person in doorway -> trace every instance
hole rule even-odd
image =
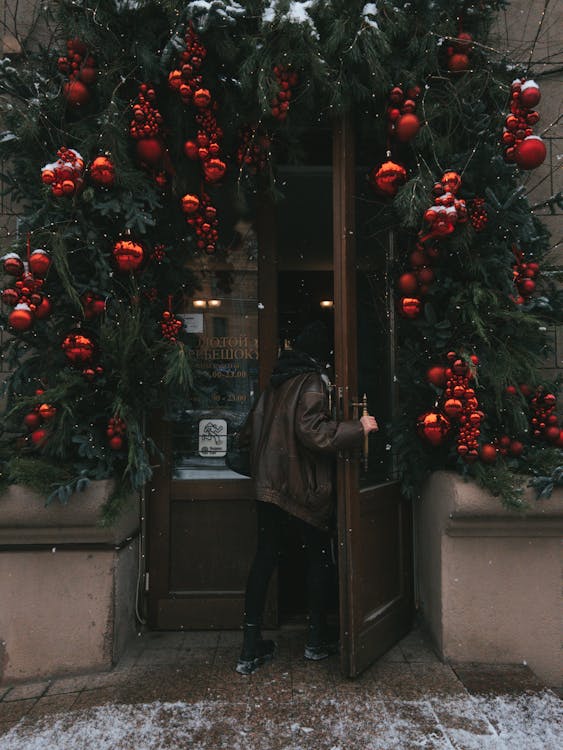
[[[276,364],[267,389],[263,392],[241,431],[239,445],[249,447],[252,476],[255,481],[258,528],[257,547],[246,586],[242,650],[235,670],[241,674],[249,674],[274,656],[275,642],[262,638],[260,627],[269,581],[278,562],[282,544],[282,530],[289,513],[301,527],[307,554],[306,590],[309,623],[304,657],[311,660],[324,659],[336,650],[327,640],[326,619],[331,577],[330,526],[335,507],[334,484],[334,456],[339,449],[351,449],[362,444],[365,435],[378,429],[374,416],[364,416],[359,420],[335,421],[329,412],[328,379],[324,373],[330,356],[330,343],[327,329],[320,321],[306,326],[294,342],[293,349],[283,350]]]

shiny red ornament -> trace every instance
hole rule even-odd
[[[521,85],[518,101],[521,106],[530,109],[536,106],[539,102],[541,98],[541,93],[538,84],[532,80],[527,80]]]
[[[442,445],[448,437],[450,430],[450,423],[447,417],[439,411],[435,410],[431,410],[421,415],[417,421],[417,432],[419,436],[435,447]]]
[[[184,152],[187,157],[192,160],[196,160],[198,157],[198,151],[199,147],[197,143],[193,141],[189,140],[184,143]]]
[[[41,418],[38,413],[39,412],[34,411],[25,415],[23,421],[26,427],[30,430],[34,430],[39,427],[41,422]]]
[[[29,267],[31,272],[36,276],[41,278],[46,275],[51,265],[51,258],[43,249],[36,249],[31,254],[29,260]]]
[[[143,246],[139,243],[131,240],[121,240],[115,243],[113,250],[113,255],[117,266],[120,271],[124,272],[137,271],[144,261],[145,253]]]
[[[399,141],[403,142],[407,142],[416,136],[420,128],[420,121],[417,115],[413,113],[406,113],[398,119],[395,125],[395,134]]]
[[[13,329],[19,332],[23,332],[28,330],[32,327],[34,318],[32,311],[28,304],[19,302],[8,316],[8,323]]]
[[[8,253],[2,257],[3,265],[3,269],[4,273],[12,276],[17,277],[21,276],[24,270],[24,264],[22,260],[18,254],[14,253]]]
[[[39,447],[46,441],[48,434],[46,430],[42,428],[39,428],[34,430],[31,434],[31,440],[35,446]]]
[[[465,72],[469,69],[469,58],[467,54],[461,53],[455,53],[448,57],[447,65],[448,69],[452,72],[458,73]]]
[[[90,336],[79,332],[67,334],[61,345],[65,355],[72,364],[81,365],[90,362],[94,356],[96,348],[94,341]]]
[[[55,406],[47,403],[42,403],[39,407],[38,411],[41,418],[47,421],[53,418],[56,414],[57,410]]]
[[[211,100],[211,95],[209,90],[201,88],[195,91],[193,98],[193,102],[196,107],[203,109],[209,107]]]
[[[193,194],[187,194],[182,197],[182,210],[184,214],[191,215],[195,215],[199,211],[200,205],[200,200],[198,196]]]
[[[403,297],[400,301],[400,311],[403,316],[409,319],[413,319],[417,318],[420,314],[422,309],[422,303],[420,299],[412,297]]]
[[[531,135],[525,138],[516,145],[514,155],[516,164],[522,169],[528,170],[537,168],[543,163],[546,157],[546,147],[543,141],[540,137]]]
[[[450,398],[445,401],[444,406],[444,412],[448,417],[456,419],[460,417],[463,411],[463,406],[462,402],[458,399],[454,398]]]
[[[7,288],[2,291],[1,297],[3,303],[13,308],[17,303],[20,297],[20,292],[16,289],[11,288]]]
[[[203,167],[205,178],[208,182],[217,182],[224,176],[226,169],[226,163],[217,158],[210,158],[204,162]]]
[[[407,295],[411,295],[417,290],[418,286],[418,281],[415,275],[411,273],[404,273],[398,278],[397,285],[402,294]]]
[[[406,169],[401,165],[395,162],[388,160],[373,170],[370,176],[371,183],[377,191],[386,196],[394,197],[401,186],[405,184],[407,177]]]
[[[106,156],[97,156],[92,163],[89,172],[91,181],[98,185],[98,186],[109,187],[113,186],[115,181],[115,168],[113,162]]]
[[[445,387],[447,378],[445,368],[441,366],[433,366],[428,369],[426,375],[427,381],[437,387]]]
[[[51,311],[52,306],[50,300],[46,295],[42,295],[39,303],[36,307],[34,313],[35,319],[42,320],[48,317]]]

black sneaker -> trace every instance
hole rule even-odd
[[[256,649],[253,655],[242,652],[234,671],[240,674],[247,675],[251,674],[265,663],[273,659],[276,648],[275,642],[271,640],[260,640],[256,645]]]

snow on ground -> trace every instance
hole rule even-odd
[[[367,750],[402,750],[409,748],[484,750],[560,750],[563,746],[563,704],[554,694],[546,692],[542,694],[494,697],[468,696],[411,701],[366,699],[359,696],[351,699],[321,700],[287,705],[243,704],[207,701],[191,704],[182,702],[133,705],[106,705],[91,709],[46,717],[35,722],[24,719],[0,738],[0,750],[180,750],[184,748],[192,750]]]

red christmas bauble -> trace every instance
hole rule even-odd
[[[512,440],[509,445],[509,450],[511,454],[516,457],[521,456],[524,450],[524,446],[521,441],[516,440]]]
[[[371,184],[375,187],[377,191],[386,196],[394,197],[401,186],[406,182],[407,174],[406,169],[401,165],[390,160],[388,160],[373,170],[370,176]]]
[[[184,143],[184,152],[187,157],[192,160],[196,160],[198,157],[198,148],[199,150],[198,144],[193,141],[189,140]]]
[[[90,179],[97,185],[107,187],[113,186],[115,179],[115,167],[111,160],[106,156],[98,156],[93,161],[89,169]]]
[[[28,330],[32,327],[34,318],[33,314],[29,306],[25,303],[21,303],[16,305],[12,311],[8,316],[8,324],[15,330],[21,332]]]
[[[460,417],[463,411],[463,407],[462,402],[458,399],[454,398],[450,398],[445,401],[444,406],[444,411],[447,416],[456,419]]]
[[[446,383],[447,378],[445,368],[441,366],[432,366],[427,370],[426,377],[428,382],[438,387],[444,387]]]
[[[211,102],[211,95],[208,89],[202,89],[197,89],[194,94],[193,101],[195,106],[201,109],[207,108]]]
[[[137,141],[136,147],[138,156],[141,160],[143,162],[150,165],[154,165],[159,162],[163,155],[163,147],[159,140],[155,138],[144,138]]]
[[[515,146],[515,162],[520,168],[528,170],[536,168],[542,164],[546,157],[546,148],[544,143],[540,137],[536,136],[527,136]]]
[[[204,162],[203,168],[205,177],[206,180],[210,182],[217,182],[224,176],[226,169],[226,163],[217,158],[210,158]]]
[[[56,407],[51,404],[44,403],[39,406],[39,413],[41,417],[45,420],[50,420],[55,416],[57,411]]]
[[[469,58],[467,54],[461,53],[455,53],[448,57],[447,65],[448,69],[452,72],[464,72],[468,70],[469,66]]]
[[[398,119],[395,125],[395,133],[399,141],[406,142],[415,137],[420,127],[420,121],[417,115],[413,113],[406,113]]]
[[[497,450],[495,446],[489,443],[481,446],[479,453],[480,459],[485,463],[495,463],[497,456]]]
[[[137,270],[142,264],[145,256],[145,252],[143,247],[140,243],[129,240],[121,240],[115,243],[113,250],[113,255],[117,266],[120,271],[127,272]]]
[[[541,98],[541,93],[539,87],[536,82],[532,80],[527,80],[521,87],[518,101],[521,106],[530,109],[536,106],[539,102]]]
[[[84,66],[79,73],[79,79],[85,84],[91,85],[96,82],[97,76],[97,69],[92,66]]]
[[[36,249],[31,254],[29,260],[29,268],[33,274],[39,277],[44,277],[47,273],[51,264],[51,258],[43,249]]]
[[[34,411],[25,415],[23,421],[26,427],[30,430],[34,430],[39,426],[41,422],[41,418],[38,412]]]
[[[417,279],[415,275],[411,273],[404,273],[398,278],[397,285],[402,294],[406,295],[410,295],[414,293],[418,287],[418,283]]]
[[[442,445],[447,438],[450,430],[450,423],[446,416],[437,410],[433,410],[425,413],[420,416],[417,421],[417,431],[419,436],[435,447]]]
[[[66,83],[63,87],[63,93],[70,106],[79,107],[87,103],[90,99],[90,92],[86,85],[81,81],[76,79]]]
[[[2,291],[1,297],[3,303],[11,307],[13,307],[17,304],[20,294],[17,289],[7,288]]]
[[[199,197],[193,194],[187,194],[182,197],[182,210],[185,214],[189,215],[193,215],[197,213],[200,207],[200,201]]]
[[[65,355],[70,362],[79,365],[92,361],[96,348],[93,339],[89,336],[80,332],[75,332],[67,335],[64,339],[61,345]]]
[[[115,435],[109,438],[109,445],[112,450],[119,450],[122,448],[123,444],[123,439],[120,435]]]
[[[46,295],[42,295],[41,298],[40,303],[36,306],[34,314],[36,319],[42,320],[48,317],[51,311],[51,303],[49,299]]]
[[[35,446],[39,446],[43,444],[47,438],[47,430],[40,428],[34,430],[31,434],[31,440]]]
[[[533,279],[526,277],[518,281],[518,288],[520,292],[523,296],[527,296],[533,293],[535,289],[536,285]]]
[[[547,440],[551,442],[555,442],[559,440],[560,428],[555,424],[553,425],[548,425],[545,430],[544,434]]]
[[[2,257],[3,265],[3,269],[4,273],[12,276],[17,277],[21,276],[24,270],[24,264],[22,260],[18,254],[14,253],[7,253]]]
[[[413,319],[417,318],[420,313],[422,308],[422,304],[420,299],[412,297],[403,297],[400,301],[400,313],[405,317],[409,319]]]

